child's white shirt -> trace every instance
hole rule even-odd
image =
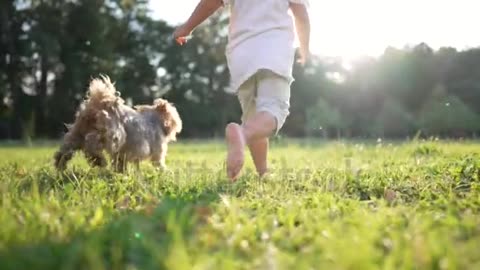
[[[229,39],[226,51],[226,55],[231,77],[231,83],[228,92],[237,92],[239,87],[259,70],[263,69],[267,69],[272,71],[287,79],[290,83],[293,81],[292,72],[295,52],[294,47],[295,36],[293,19],[289,12],[289,3],[298,3],[308,5],[307,0],[223,0],[224,4],[230,8],[230,14]]]

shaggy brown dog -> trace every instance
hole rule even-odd
[[[105,151],[111,156],[115,170],[122,172],[126,169],[127,162],[135,162],[138,168],[140,161],[149,158],[156,167],[166,168],[165,161],[168,143],[176,140],[176,135],[182,131],[182,121],[175,107],[164,99],[156,99],[153,105],[143,105],[132,108],[124,104],[123,100],[118,96],[115,88],[108,77],[103,76],[99,79],[92,80],[89,87],[87,100],[82,103],[75,120],[64,137],[63,144],[54,156],[55,166],[58,170],[63,170],[76,151],[82,150],[91,166],[106,166],[107,162],[103,152]]]

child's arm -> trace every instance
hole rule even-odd
[[[309,46],[310,40],[310,21],[308,12],[305,4],[299,4],[290,2],[290,8],[295,19],[295,26],[299,40],[300,44],[300,57],[301,57],[299,62],[303,65],[306,63],[310,54],[310,50]]]
[[[222,0],[201,0],[189,18],[186,23],[176,29],[173,35],[175,39],[182,38],[189,36],[194,29],[209,17],[224,4]]]

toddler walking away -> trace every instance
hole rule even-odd
[[[290,86],[293,80],[292,72],[295,53],[294,42],[296,30],[300,45],[300,63],[304,65],[309,56],[310,23],[307,8],[307,0],[201,0],[186,23],[176,29],[173,35],[181,45],[194,29],[223,5],[230,7],[229,39],[226,51],[227,61],[231,77],[231,91],[237,94],[242,110],[242,124],[230,123],[226,126],[225,135],[228,149],[227,156],[227,175],[232,180],[236,180],[244,164],[245,146],[249,148],[254,164],[259,175],[263,176],[267,171],[267,158],[269,143],[269,137],[276,134],[282,127],[289,113],[290,99]],[[289,15],[290,10],[293,16]]]

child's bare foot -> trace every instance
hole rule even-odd
[[[226,139],[228,151],[227,158],[227,176],[232,180],[236,180],[243,166],[244,162],[244,154],[245,140],[241,126],[235,123],[229,123],[226,128]]]

